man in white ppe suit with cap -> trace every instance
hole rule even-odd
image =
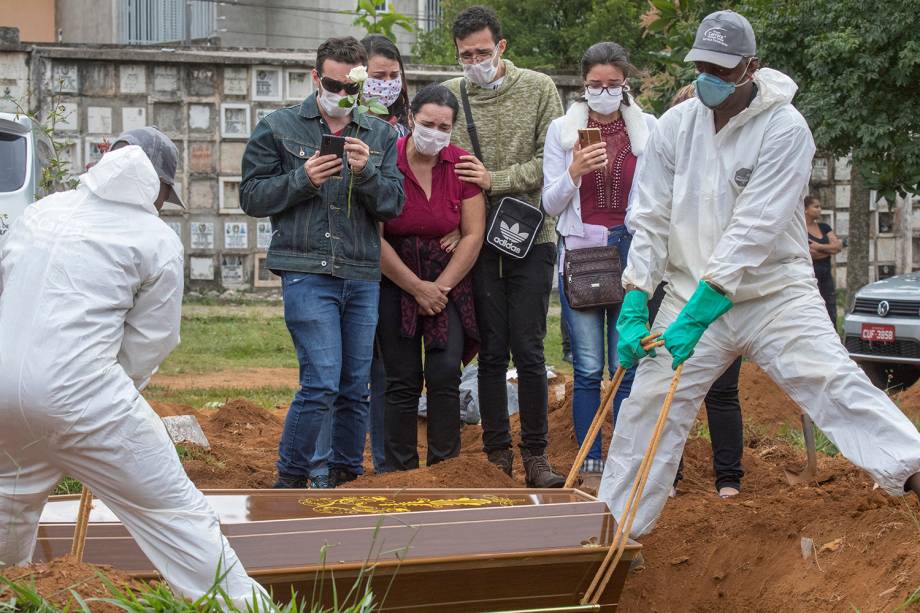
[[[696,96],[663,114],[648,143],[635,197],[626,221],[634,235],[623,282],[627,291],[617,324],[621,366],[639,365],[631,395],[622,406],[598,494],[617,518],[621,517],[675,369],[685,365],[631,533],[634,538],[651,531],[667,499],[690,428],[709,386],[738,355],[745,355],[768,373],[812,418],[848,459],[868,472],[890,495],[903,495],[907,489],[920,494],[920,436],[916,428],[849,358],[826,314],[811,267],[801,202],[806,194],[815,146],[807,123],[791,103],[797,85],[783,73],[758,66],[753,29],[743,15],[723,10],[704,18],[686,60],[697,64]],[[648,334],[647,301],[664,275],[668,278],[667,293],[652,329],[662,331],[666,350],[646,353],[639,342]]]
[[[27,564],[32,558],[40,516],[48,495],[65,473],[82,482],[115,513],[176,593],[194,599],[205,594],[222,575],[221,588],[241,607],[266,594],[246,573],[221,531],[217,515],[187,477],[163,423],[139,392],[164,358],[178,344],[183,281],[183,250],[180,240],[157,215],[165,201],[183,204],[173,188],[177,159],[176,145],[153,127],[124,132],[94,167],[81,176],[76,190],[53,194],[29,206],[14,224],[0,252],[0,430],[0,564]]]

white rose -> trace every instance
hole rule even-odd
[[[348,79],[353,82],[358,83],[362,83],[367,80],[368,76],[367,70],[365,66],[359,65],[352,68],[348,75]]]

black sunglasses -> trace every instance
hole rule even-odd
[[[347,95],[356,95],[360,90],[360,84],[349,82],[343,82],[327,77],[321,77],[320,81],[323,88],[325,90],[332,93],[338,93],[343,90],[345,91]]]

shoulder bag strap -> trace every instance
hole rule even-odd
[[[480,161],[483,161],[476,127],[473,118],[469,102],[469,99],[466,87],[466,80],[462,78],[460,85],[461,100],[466,120],[466,124],[474,154]]]

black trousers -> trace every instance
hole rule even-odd
[[[408,338],[401,336],[400,289],[385,279],[381,284],[378,335],[386,372],[386,386],[384,428],[386,464],[390,469],[403,470],[418,468],[419,460],[417,445],[417,419],[418,403],[424,383],[427,395],[427,434],[428,450],[426,462],[430,465],[459,455],[461,423],[459,397],[459,389],[464,338],[460,317],[454,305],[449,302],[447,308],[449,320],[447,346],[442,349],[424,349],[424,359],[421,325],[415,337]]]
[[[820,294],[824,300],[829,316],[836,331],[837,325],[836,298],[836,289],[832,271],[827,271],[816,274],[816,278]]]
[[[744,473],[742,466],[743,444],[743,427],[738,387],[742,360],[739,356],[712,385],[705,398],[705,403],[713,453],[713,466],[716,479],[716,490],[725,487],[733,487],[739,489]],[[664,296],[664,287],[666,283],[661,283],[649,303],[650,323],[653,322]],[[674,483],[682,479],[683,458]]]
[[[520,448],[539,454],[544,453],[547,442],[547,385],[543,344],[546,333],[546,323],[556,255],[555,245],[551,243],[535,244],[527,256],[520,260],[501,255],[486,245],[482,250],[474,271],[474,289],[481,344],[479,359],[478,384],[483,433],[483,447],[485,452],[510,449],[512,445],[507,404],[506,374],[510,358],[517,369],[521,428]]]

